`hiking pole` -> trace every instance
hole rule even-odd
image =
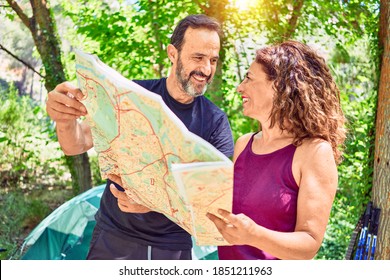
[[[369,221],[369,225],[368,230],[367,239],[365,243],[365,246],[362,259],[367,260],[371,251],[371,248],[372,244],[371,243],[373,236],[374,223],[376,212],[376,208],[371,209],[371,213]]]
[[[373,239],[372,243],[370,259],[373,260],[374,260],[375,250],[376,249],[377,237],[379,225],[379,220],[381,209],[379,208],[374,208],[375,216],[373,224],[374,224],[373,229]]]
[[[348,248],[345,258],[347,260],[351,260],[354,258],[353,254],[356,247],[357,249],[358,237],[358,236],[362,229],[364,214],[362,214],[359,219],[351,236],[350,242]]]
[[[367,233],[369,221],[371,213],[372,202],[369,202],[367,205],[365,212],[364,217],[363,227],[361,232],[358,244],[358,247],[355,256],[354,260],[361,260],[363,256],[364,250],[365,252],[364,247],[366,240]]]

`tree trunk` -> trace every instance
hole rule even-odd
[[[223,64],[226,54],[226,49],[224,46],[224,40],[222,35],[221,42],[221,48],[219,56],[220,56],[217,66],[216,73],[215,73],[213,81],[209,87],[207,92],[211,93],[210,98],[215,103],[220,107],[225,99],[223,95],[222,86],[222,74]],[[226,7],[229,2],[228,0],[209,0],[208,3],[209,5],[207,7],[203,5],[198,2],[198,4],[203,11],[205,15],[215,18],[221,25],[222,29],[226,18]]]
[[[378,95],[378,100],[376,118],[375,156],[374,161],[374,173],[372,195],[375,207],[379,207],[381,210],[377,243],[377,249],[375,255],[375,259],[387,260],[390,259],[390,171],[390,19],[390,5],[388,0],[381,0],[380,7],[380,29],[379,40],[380,48],[383,50],[381,62],[381,71]]]
[[[32,11],[32,16],[29,18],[25,12],[20,7],[15,0],[6,0],[9,4],[30,31],[32,35],[35,45],[43,63],[45,71],[45,86],[48,92],[54,89],[56,85],[66,80],[61,57],[60,44],[58,40],[54,22],[47,1],[43,0],[30,0]],[[88,153],[75,156],[66,156],[66,162],[72,177],[72,183],[74,194],[77,194],[91,188],[91,173]]]
[[[291,39],[294,33],[298,25],[298,20],[301,14],[301,12],[304,2],[304,0],[300,0],[298,1],[293,1],[293,10],[292,8],[291,16],[286,27],[286,29],[282,37],[285,40]]]

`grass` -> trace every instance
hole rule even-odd
[[[20,255],[20,248],[26,236],[49,214],[60,205],[72,197],[72,189],[67,187],[47,187],[43,188],[37,188],[27,191],[21,191],[21,189],[11,190],[0,189],[0,201],[1,205],[0,210],[0,249],[2,249],[0,253],[0,260],[13,259],[19,259]]]

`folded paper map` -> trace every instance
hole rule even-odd
[[[91,127],[94,147],[98,155],[100,171],[103,178],[113,174],[121,177],[122,185],[127,195],[138,203],[163,214],[191,234],[198,245],[228,245],[215,226],[206,216],[207,211],[215,214],[218,207],[231,211],[232,206],[233,164],[231,160],[202,138],[190,132],[180,120],[165,104],[160,96],[125,78],[113,69],[103,63],[95,56],[76,50],[76,73],[79,85],[86,98],[82,102],[88,110],[86,120]]]

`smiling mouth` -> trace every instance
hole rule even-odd
[[[195,74],[191,76],[195,79],[195,80],[199,82],[203,82],[207,81],[207,77],[203,76],[200,76]]]
[[[209,79],[210,81],[210,76],[206,76],[206,75],[199,71],[193,71],[190,73],[190,77],[191,77],[197,82],[204,84],[204,83],[208,83]]]
[[[249,98],[245,97],[242,98],[243,104],[244,104],[248,102],[249,100]]]

